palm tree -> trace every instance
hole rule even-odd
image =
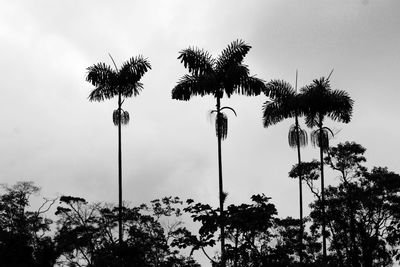
[[[321,183],[322,236],[323,242],[323,259],[326,264],[326,241],[325,230],[326,226],[325,215],[324,173],[324,166],[323,157],[324,153],[329,147],[329,134],[333,134],[331,130],[327,127],[324,127],[324,121],[327,117],[335,121],[346,123],[350,122],[352,114],[353,105],[354,101],[350,97],[347,92],[340,90],[332,90],[330,86],[329,75],[328,78],[315,79],[312,84],[305,87],[301,90],[304,107],[305,120],[308,127],[318,127],[311,135],[311,139],[314,145],[318,146],[320,149],[320,161]]]
[[[113,113],[113,121],[114,125],[118,126],[118,180],[119,204],[118,208],[119,238],[119,243],[121,246],[123,241],[122,210],[122,164],[121,141],[121,125],[126,125],[129,121],[129,113],[122,109],[122,105],[126,98],[138,95],[143,88],[143,84],[139,81],[142,77],[151,67],[147,59],[146,59],[141,56],[133,57],[123,63],[122,67],[118,69],[111,55],[109,55],[114,65],[115,69],[104,63],[99,63],[87,68],[88,72],[86,79],[89,82],[95,87],[89,95],[89,101],[96,101],[100,102],[118,96],[118,108]]]
[[[289,130],[288,137],[289,146],[293,148],[297,148],[298,164],[301,165],[301,158],[300,147],[307,145],[307,132],[300,127],[298,120],[298,116],[302,114],[300,98],[301,97],[297,92],[297,70],[296,72],[296,84],[295,89],[287,82],[280,80],[273,80],[266,85],[266,92],[271,100],[265,102],[263,106],[263,123],[266,128],[288,118],[295,118],[295,124],[292,125]],[[301,265],[303,261],[302,248],[304,227],[303,224],[302,178],[301,172],[299,175],[299,192],[300,226],[299,241],[300,239],[299,253],[300,263]]]
[[[237,40],[228,45],[216,59],[213,59],[208,52],[197,48],[190,48],[182,50],[178,58],[188,70],[189,74],[183,76],[172,90],[172,98],[186,101],[195,96],[213,95],[216,100],[216,109],[211,112],[216,112],[216,132],[218,143],[219,194],[220,214],[221,261],[223,267],[225,264],[225,255],[224,210],[223,206],[226,195],[223,191],[222,169],[221,146],[221,141],[227,137],[227,116],[223,112],[224,108],[234,111],[231,107],[221,107],[221,100],[225,94],[228,98],[235,93],[250,96],[258,95],[265,89],[265,84],[262,80],[250,75],[248,66],[242,63],[251,46],[247,45],[241,40]]]

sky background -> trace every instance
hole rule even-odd
[[[326,120],[326,125],[339,132],[331,142],[355,141],[366,147],[367,166],[385,166],[398,173],[400,168],[396,154],[400,149],[399,105],[400,43],[400,0],[267,0],[213,0],[194,1],[190,0],[104,1],[97,0],[45,1],[0,0],[0,171],[0,183],[12,184],[22,180],[30,180],[42,187],[42,195],[49,197],[71,195],[83,197],[90,201],[117,202],[117,129],[112,122],[112,113],[117,105],[117,99],[91,104],[87,98],[92,86],[85,81],[86,68],[98,62],[112,63],[107,53],[112,54],[118,66],[133,56],[141,54],[151,62],[153,68],[143,78],[144,89],[138,97],[126,100],[124,105],[131,115],[131,123],[123,129],[123,176],[124,200],[134,205],[164,196],[176,195],[216,205],[218,200],[217,143],[214,126],[206,114],[216,106],[213,97],[195,97],[188,102],[171,100],[171,90],[187,71],[177,58],[179,51],[190,46],[202,47],[216,57],[233,40],[242,39],[253,47],[244,60],[252,73],[265,80],[282,79],[294,84],[296,68],[299,72],[298,85],[302,87],[334,70],[331,79],[332,88],[346,90],[355,101],[352,123],[342,124]],[[287,133],[292,121],[286,121],[267,129],[262,127],[261,108],[267,97],[261,95],[256,97],[236,96],[222,99],[222,104],[232,106],[239,116],[230,115],[228,138],[223,143],[223,171],[225,191],[229,193],[227,204],[248,202],[252,194],[263,193],[271,197],[280,215],[298,217],[298,182],[288,178],[288,172],[297,160],[296,151],[288,147]],[[319,157],[318,150],[311,146],[303,151],[304,161]],[[326,176],[326,184],[338,182],[332,172]],[[310,193],[305,189],[305,207],[312,199]]]

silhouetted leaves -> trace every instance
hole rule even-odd
[[[65,264],[73,264],[85,262],[87,266],[172,266],[197,266],[195,262],[180,255],[178,251],[172,250],[173,239],[180,236],[182,232],[181,223],[178,219],[181,215],[181,207],[182,201],[176,197],[169,197],[153,200],[150,206],[142,204],[138,207],[131,208],[123,207],[124,240],[121,246],[117,241],[118,209],[109,205],[101,204],[88,204],[80,198],[68,197],[63,197],[62,206],[58,207],[59,229],[55,238],[59,250],[63,253],[58,262]],[[170,223],[163,227],[162,220],[167,219]],[[173,219],[177,220],[172,223],[168,220]]]
[[[115,70],[104,63],[99,63],[87,68],[88,72],[86,80],[96,87],[89,95],[89,101],[103,101],[107,99],[110,99],[120,94],[125,98],[138,95],[143,87],[143,85],[139,82],[142,77],[151,67],[147,59],[140,56],[129,58],[129,61],[124,62],[120,70]]]
[[[359,262],[364,266],[386,266],[392,262],[393,258],[399,254],[397,248],[400,244],[400,232],[398,226],[400,222],[400,212],[398,208],[400,201],[400,175],[390,171],[386,168],[374,168],[370,171],[360,164],[365,161],[364,155],[365,148],[353,142],[346,142],[330,149],[326,161],[333,169],[339,171],[341,183],[337,187],[329,186],[326,191],[326,213],[328,235],[331,240],[331,247],[332,255],[337,261],[337,265],[352,266]],[[322,221],[322,215],[319,198],[309,206],[313,209],[310,215],[313,220],[313,228],[318,227]]]
[[[352,114],[353,106],[354,101],[350,97],[347,92],[340,90],[332,90],[331,88],[329,79],[322,77],[319,79],[315,79],[313,83],[301,89],[302,95],[303,107],[305,108],[306,124],[310,127],[318,126],[322,121],[325,115],[335,121],[346,123],[350,122]]]
[[[4,194],[0,194],[0,265],[6,267],[23,267],[27,266],[38,267],[50,267],[54,266],[58,253],[55,249],[54,243],[50,237],[50,226],[52,221],[43,215],[51,206],[55,200],[44,200],[40,208],[36,211],[28,210],[31,195],[39,193],[40,189],[31,182],[19,182],[12,186],[3,185]]]

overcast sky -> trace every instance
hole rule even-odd
[[[216,104],[212,96],[194,98],[188,102],[171,100],[171,90],[187,71],[177,58],[179,51],[190,46],[202,47],[216,57],[233,40],[242,39],[253,47],[244,60],[252,73],[265,80],[282,79],[294,84],[296,68],[299,72],[298,87],[311,83],[313,79],[328,75],[332,68],[331,84],[333,88],[347,91],[355,102],[351,124],[340,124],[327,120],[325,125],[340,131],[332,142],[356,141],[367,148],[368,166],[385,166],[400,173],[396,152],[400,151],[399,101],[400,49],[400,1],[396,0],[267,0],[206,0],[198,1],[184,0],[108,1],[0,0],[0,171],[0,182],[12,184],[20,180],[31,180],[43,188],[42,194],[49,197],[65,194],[83,197],[91,201],[117,202],[117,129],[112,122],[112,114],[118,99],[93,104],[86,99],[93,86],[85,81],[86,68],[98,62],[110,63],[109,52],[119,65],[129,58],[141,54],[149,59],[153,69],[143,77],[144,89],[138,97],[126,100],[124,106],[131,114],[131,123],[123,129],[123,174],[124,200],[136,205],[166,195],[176,195],[216,205],[218,200],[217,143],[214,127],[206,115]],[[234,108],[239,116],[230,116],[228,138],[223,144],[223,170],[225,190],[229,193],[227,204],[248,201],[252,194],[263,193],[271,197],[281,216],[298,216],[298,183],[286,176],[296,160],[296,151],[288,147],[287,132],[292,121],[287,121],[267,129],[262,126],[261,109],[266,96],[251,97],[235,96],[221,102]],[[310,147],[302,153],[305,160],[318,158],[318,150]],[[337,182],[333,173],[326,178],[326,184]],[[313,199],[306,189],[305,206]]]

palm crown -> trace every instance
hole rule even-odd
[[[329,78],[320,77],[320,79],[316,79],[310,84],[301,89],[302,106],[302,110],[307,126],[311,128],[317,126],[318,128],[311,133],[311,140],[314,145],[321,147],[325,152],[329,146],[329,135],[333,136],[333,132],[327,127],[323,126],[324,119],[327,117],[335,121],[346,123],[350,122],[352,114],[353,101],[348,94],[348,93],[342,90],[331,90]]]
[[[114,69],[104,63],[99,63],[87,68],[88,72],[86,80],[92,84],[95,88],[88,97],[90,101],[103,101],[106,99],[110,99],[119,94],[125,98],[138,95],[143,88],[143,84],[139,82],[142,77],[151,67],[149,62],[141,56],[133,57],[126,61],[118,71],[117,67]]]
[[[299,140],[299,145],[303,146],[307,145],[307,133],[297,124],[297,117],[305,112],[302,111],[301,95],[297,93],[293,87],[288,82],[281,80],[273,80],[266,84],[266,93],[270,99],[265,102],[263,106],[263,124],[266,128],[289,118],[296,118],[296,124],[291,125],[288,135],[288,140],[290,147],[297,148],[297,137]]]
[[[188,70],[189,74],[182,77],[178,83],[172,91],[172,99],[188,101],[192,96],[197,96],[212,95],[217,98],[222,98],[224,94],[228,97],[235,93],[251,96],[260,94],[264,88],[264,83],[261,79],[251,76],[247,65],[243,64],[243,60],[251,47],[240,40],[231,43],[227,48],[223,50],[221,54],[217,59],[213,59],[208,52],[197,48],[190,48],[182,50],[178,58]]]
[[[312,127],[317,126],[322,123],[325,117],[328,117],[335,121],[346,123],[350,122],[352,113],[353,101],[348,94],[348,93],[342,90],[332,90],[328,79],[322,77],[319,79],[315,79],[313,83],[301,89],[302,97],[303,109],[307,126]]]

